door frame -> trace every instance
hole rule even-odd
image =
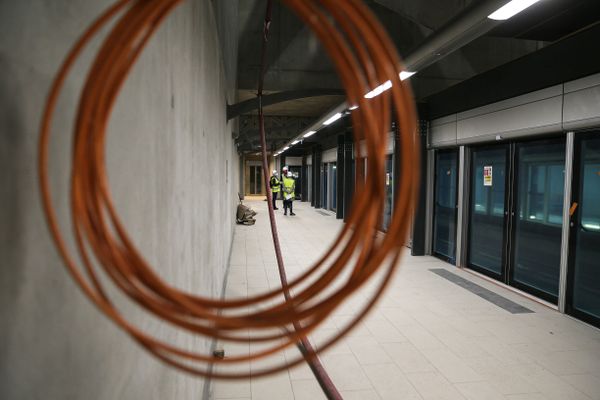
[[[566,161],[566,135],[546,138],[515,141],[510,143],[512,156],[511,173],[510,184],[511,182],[510,195],[509,213],[508,217],[510,220],[508,236],[509,243],[507,249],[507,257],[508,263],[505,264],[506,270],[506,280],[504,283],[554,304],[558,304],[560,292],[560,272],[558,281],[559,293],[555,296],[520,282],[514,280],[515,262],[515,249],[514,242],[516,234],[516,224],[518,216],[518,199],[519,192],[517,187],[519,174],[519,155],[517,149],[518,145],[528,145],[563,144],[565,151],[564,155]],[[564,188],[564,180],[563,181],[563,199],[565,195]],[[566,179],[566,175],[562,178]]]
[[[466,253],[465,259],[467,268],[491,277],[503,283],[506,283],[506,271],[507,273],[506,263],[508,255],[508,230],[509,218],[508,218],[510,194],[510,187],[512,143],[497,143],[493,144],[486,144],[471,146],[470,150],[471,156],[469,162],[469,178],[468,217],[467,219],[468,227]],[[506,167],[505,176],[505,189],[504,200],[502,246],[502,258],[501,260],[502,270],[500,274],[495,273],[475,264],[471,263],[471,245],[470,234],[472,230],[471,223],[473,217],[473,213],[471,209],[473,202],[475,193],[472,182],[475,177],[473,170],[475,151],[499,149],[500,148],[505,148],[505,163]]]
[[[574,285],[575,261],[577,256],[576,251],[578,232],[579,212],[580,208],[578,207],[569,219],[570,228],[569,229],[568,257],[567,284],[565,300],[565,312],[570,315],[585,322],[600,328],[600,318],[594,316],[581,310],[576,309],[573,305]],[[580,203],[581,186],[582,182],[581,171],[581,154],[582,142],[587,138],[593,137],[600,139],[600,130],[594,130],[575,133],[573,153],[572,182],[572,186],[570,204],[575,202]]]
[[[245,161],[248,174],[247,187],[245,187],[245,195],[252,196],[262,196],[266,194],[264,183],[263,181],[264,179],[262,168],[262,162],[255,160],[247,160]],[[255,167],[260,167],[260,171],[258,175],[257,175],[255,171],[255,181],[254,188],[251,188],[251,184],[252,178],[251,179],[252,171],[252,167],[257,168]],[[257,184],[256,179],[259,174],[261,182],[258,188],[258,193],[252,193],[252,189],[256,189]]]
[[[456,147],[448,148],[435,149],[433,160],[433,200],[432,217],[431,221],[432,225],[431,231],[432,233],[431,250],[431,254],[436,257],[451,264],[456,264],[457,254],[458,232],[458,219],[459,197],[459,186],[460,164],[460,148]],[[435,237],[436,211],[437,181],[437,173],[438,159],[437,157],[439,153],[456,153],[456,183],[455,216],[455,232],[454,249],[455,255],[454,259],[435,251]]]

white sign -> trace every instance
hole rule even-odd
[[[484,166],[483,173],[483,178],[484,186],[492,186],[493,179],[492,178],[492,166]]]

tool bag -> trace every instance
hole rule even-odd
[[[242,204],[242,198],[241,194],[238,194],[240,203],[237,208],[236,217],[236,222],[239,224],[250,225],[254,225],[256,221],[253,217],[256,215],[256,212],[246,206]]]

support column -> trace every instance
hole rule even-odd
[[[336,209],[336,219],[343,219],[344,215],[344,209],[345,205],[344,201],[345,171],[345,162],[344,143],[345,141],[343,133],[342,135],[338,135],[337,155],[336,172],[336,196],[337,200]]]
[[[312,159],[313,165],[313,201],[311,204],[316,208],[321,208],[321,163],[322,153],[320,145],[316,145],[313,150],[313,155]]]
[[[426,228],[425,233],[426,237],[425,246],[425,255],[432,255],[433,253],[432,247],[433,243],[433,225],[434,203],[435,163],[435,150],[427,150],[427,169],[425,178],[427,183],[426,210]]]
[[[558,305],[560,313],[565,313],[566,303],[567,285],[569,238],[571,217],[570,212],[572,196],[572,184],[574,156],[574,142],[575,136],[574,132],[567,132],[564,183],[563,217],[562,226],[561,251],[560,273],[559,286]]]
[[[427,151],[426,149],[427,143],[428,121],[419,120],[419,130],[415,139],[418,141],[420,149],[420,163],[419,167],[421,172],[421,178],[416,188],[417,202],[415,206],[413,224],[411,254],[414,256],[420,256],[425,255],[426,215],[426,194],[427,188],[426,179],[423,179],[423,175],[427,169]]]
[[[352,132],[346,132],[344,136],[344,212],[343,217],[345,222],[350,214],[354,193],[355,171],[355,166],[353,160],[353,137]]]
[[[467,256],[468,224],[469,196],[470,166],[470,153],[465,146],[460,146],[459,151],[458,184],[457,192],[458,198],[457,222],[456,245],[456,267],[467,267]]]

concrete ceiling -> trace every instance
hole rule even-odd
[[[517,17],[505,23],[415,75],[411,81],[417,101],[448,88],[467,79],[542,48],[550,41],[556,40],[591,23],[599,14],[592,14],[600,5],[600,0],[542,0]],[[268,46],[268,68],[265,79],[265,89],[270,93],[312,89],[341,89],[340,83],[330,61],[317,40],[303,23],[279,2],[274,2],[270,39]],[[367,4],[380,20],[394,41],[400,54],[408,54],[422,43],[426,38],[468,7],[482,0],[367,0]],[[239,0],[238,100],[242,101],[254,97],[256,92],[265,2],[257,0]],[[330,95],[291,100],[264,108],[266,115],[304,118],[311,117],[316,118],[343,101],[343,96]]]

